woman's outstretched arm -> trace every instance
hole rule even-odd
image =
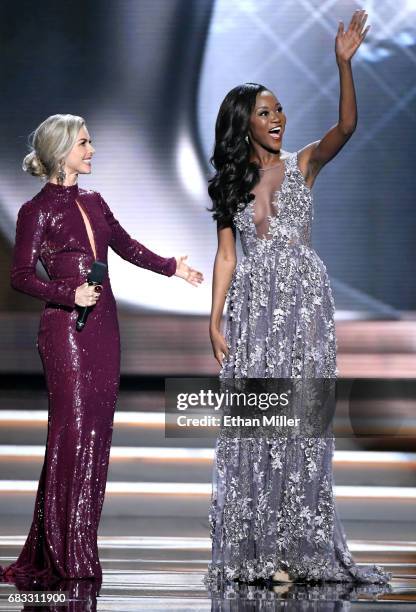
[[[166,258],[158,255],[131,237],[115,218],[108,205],[100,194],[100,199],[104,214],[112,233],[110,241],[111,248],[124,259],[135,265],[152,271],[162,275],[171,276],[176,272],[177,262],[175,257]]]
[[[228,348],[225,340],[221,332],[221,322],[226,296],[237,261],[235,243],[235,236],[232,227],[225,227],[217,230],[218,242],[218,247],[214,263],[212,293],[212,302],[210,322],[210,336],[214,355],[220,365],[222,365],[223,358],[228,352]]]
[[[364,10],[358,10],[354,13],[347,31],[344,31],[344,24],[340,21],[335,41],[335,49],[336,59],[339,71],[340,84],[339,115],[338,123],[329,130],[322,139],[309,144],[298,152],[299,166],[309,187],[313,185],[317,175],[324,165],[334,158],[350,138],[356,128],[357,120],[357,107],[351,63],[351,59],[365,38],[370,26],[368,26],[363,30],[367,17]]]
[[[198,286],[203,281],[203,277],[202,273],[186,264],[187,255],[183,256],[166,258],[159,255],[152,251],[136,240],[132,238],[116,219],[104,199],[99,195],[104,214],[112,233],[110,243],[111,248],[124,259],[135,265],[163,275],[170,276],[175,275],[185,280],[194,286]]]

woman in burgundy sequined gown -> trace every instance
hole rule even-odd
[[[167,276],[178,275],[195,286],[202,281],[202,275],[188,266],[184,257],[166,258],[157,255],[135,240],[122,228],[99,193],[79,188],[76,181],[78,174],[91,172],[91,158],[94,152],[84,119],[70,115],[54,115],[42,123],[33,135],[33,151],[25,158],[24,170],[49,179],[39,193],[21,207],[18,215],[11,281],[14,288],[45,301],[38,334],[38,348],[43,363],[49,398],[48,431],[45,458],[36,498],[33,522],[26,542],[17,561],[5,569],[0,568],[3,579],[13,581],[86,578],[101,580],[102,575],[97,546],[97,531],[104,497],[120,368],[120,346],[116,304],[108,277],[103,281],[101,294],[88,286],[86,279],[94,259],[106,263],[108,246],[132,264]],[[87,323],[81,332],[76,332],[77,306],[92,306]],[[40,279],[34,270],[39,258],[47,272],[49,280]]]

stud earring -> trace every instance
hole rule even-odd
[[[63,184],[66,178],[66,173],[64,169],[64,161],[60,162],[59,167],[57,174],[57,180],[60,185],[64,185]]]
[[[245,140],[248,144],[249,142],[249,138],[247,134],[245,137]]]

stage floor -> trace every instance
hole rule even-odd
[[[335,494],[351,552],[359,564],[377,563],[393,573],[390,592],[380,593],[359,587],[351,591],[349,586],[331,588],[300,585],[278,585],[271,588],[250,587],[228,592],[226,600],[211,597],[202,581],[210,558],[208,519],[215,438],[166,439],[164,430],[163,393],[158,389],[140,389],[140,378],[136,389],[123,384],[116,413],[108,482],[99,532],[99,551],[104,573],[103,582],[98,598],[89,592],[83,599],[81,586],[73,585],[70,607],[55,610],[88,611],[210,611],[248,612],[277,610],[315,612],[373,611],[416,610],[416,459],[413,430],[397,440],[383,441],[383,448],[373,440],[338,438],[334,457]],[[36,384],[30,389],[30,379],[27,386],[9,384],[0,391],[0,563],[3,567],[17,558],[30,527],[37,484],[43,461],[47,418],[47,400],[45,391]],[[21,610],[21,605],[7,603],[8,595],[17,591],[12,585],[2,583],[0,587],[0,610]]]
[[[350,547],[356,560],[361,563],[369,557],[393,573],[391,592],[378,594],[357,586],[351,593],[349,586],[340,587],[337,592],[327,591],[325,587],[281,584],[270,588],[253,587],[246,593],[236,594],[229,593],[225,600],[212,599],[202,582],[210,556],[210,543],[208,537],[178,535],[173,521],[165,521],[164,533],[176,533],[172,537],[157,535],[114,536],[110,535],[120,531],[120,520],[104,520],[100,530],[99,547],[103,571],[103,583],[98,597],[90,596],[86,602],[74,595],[69,609],[77,611],[91,610],[110,611],[166,611],[251,610],[326,610],[376,610],[387,611],[416,609],[416,564],[410,561],[415,556],[416,542],[397,542],[396,551],[392,551],[392,541],[376,542],[370,540],[350,541]],[[15,559],[24,540],[23,536],[2,536],[0,538],[0,564],[4,565]],[[17,591],[13,585],[0,584],[0,610],[21,610],[20,604],[14,607],[7,602],[7,595]],[[158,521],[154,526],[155,534],[161,526]],[[152,529],[150,518],[147,522],[147,529]],[[129,529],[134,526],[130,520]]]

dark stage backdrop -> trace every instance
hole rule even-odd
[[[8,269],[18,207],[40,189],[41,183],[19,170],[29,132],[47,116],[61,111],[85,116],[96,148],[92,177],[80,177],[80,185],[98,189],[130,233],[162,255],[189,254],[191,263],[205,272],[205,286],[195,290],[174,278],[169,288],[165,279],[134,268],[114,255],[110,261],[112,284],[120,303],[133,308],[189,313],[207,313],[210,306],[210,278],[216,243],[215,227],[206,208],[209,204],[206,187],[216,112],[225,93],[239,82],[254,81],[266,84],[280,97],[288,119],[283,149],[293,151],[322,136],[338,119],[338,77],[333,45],[339,19],[347,26],[354,9],[367,8],[372,29],[353,60],[360,119],[355,135],[340,154],[322,172],[314,186],[314,246],[326,264],[332,280],[338,316],[399,317],[415,308],[416,290],[414,280],[415,243],[413,238],[416,224],[414,162],[416,74],[415,18],[416,2],[407,0],[369,2],[301,0],[119,0],[111,3],[86,0],[67,3],[48,0],[37,3],[16,0],[1,6],[0,145],[1,266],[0,309],[23,310],[40,306],[8,289]]]

